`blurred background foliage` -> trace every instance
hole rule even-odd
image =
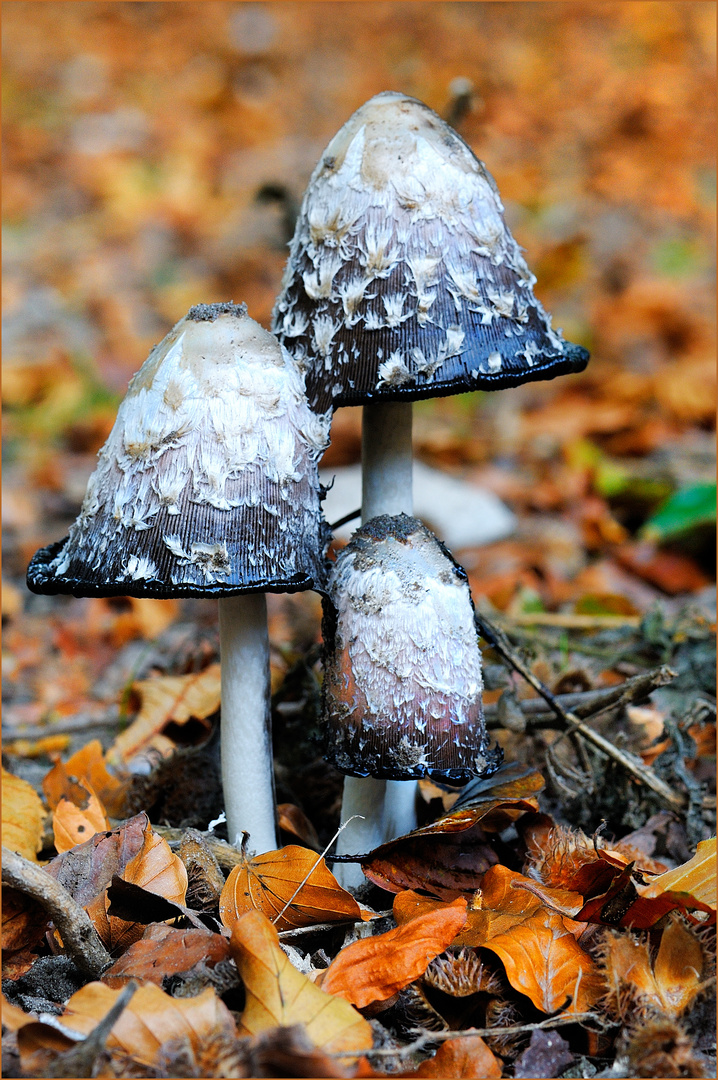
[[[313,167],[330,137],[361,103],[384,88],[415,94],[451,121],[497,179],[509,222],[538,278],[537,293],[567,337],[590,348],[593,357],[584,375],[504,392],[419,403],[416,412],[416,450],[424,459],[491,488],[510,504],[522,523],[517,537],[465,558],[475,588],[504,610],[559,607],[590,595],[627,597],[628,609],[644,610],[654,597],[695,592],[711,582],[714,529],[715,3],[700,0],[579,3],[291,2],[43,2],[8,0],[3,4],[4,423],[6,576],[19,585],[33,549],[61,535],[79,508],[86,481],[129,378],[172,324],[195,302],[246,301],[252,316],[268,326],[297,207]],[[327,463],[344,464],[359,458],[358,411],[339,411]]]

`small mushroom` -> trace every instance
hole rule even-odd
[[[424,103],[400,93],[384,91],[361,106],[331,140],[312,175],[303,199],[280,294],[274,308],[272,328],[297,362],[306,369],[308,398],[320,414],[342,405],[362,404],[362,520],[366,522],[379,515],[412,514],[412,400],[479,390],[496,390],[584,369],[589,352],[564,340],[532,291],[535,280],[504,220],[503,207],[494,179],[460,136]],[[386,801],[387,839],[394,821],[399,832],[411,827],[414,806],[409,785],[387,781],[382,799]],[[356,851],[353,822],[339,838],[338,851]]]
[[[153,350],[132,381],[88,486],[81,512],[66,538],[35,553],[28,570],[28,587],[38,593],[84,596],[219,597],[222,686],[222,772],[229,837],[235,843],[244,829],[250,833],[250,847],[259,852],[276,848],[269,698],[269,658],[265,593],[321,588],[325,578],[326,527],[321,514],[317,461],[326,443],[326,423],[312,413],[306,402],[302,376],[276,338],[248,317],[245,304],[196,305]]]
[[[325,604],[325,674],[323,686],[323,714],[326,759],[350,777],[372,777],[379,780],[407,781],[425,776],[458,784],[494,772],[503,758],[500,748],[491,749],[483,720],[481,658],[467,576],[448,551],[419,520],[403,515],[379,516],[360,528],[339,555],[330,577]],[[381,800],[366,798],[362,784],[345,789],[344,817],[361,812],[366,819],[359,827],[362,853],[384,841]]]

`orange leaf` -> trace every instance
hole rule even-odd
[[[92,740],[70,757],[65,763],[58,761],[43,779],[43,790],[51,808],[56,808],[61,798],[66,798],[80,806],[83,797],[82,792],[77,790],[78,782],[93,790],[111,817],[121,817],[124,812],[124,803],[130,780],[129,776],[118,777],[110,773],[107,769],[99,740]]]
[[[215,663],[198,674],[179,676],[163,676],[133,683],[133,691],[140,696],[141,708],[135,720],[119,735],[108,753],[110,761],[127,761],[149,746],[155,736],[160,735],[168,723],[184,724],[192,718],[202,721],[218,710],[220,703],[220,665]]]
[[[405,1077],[430,1078],[434,1080],[499,1080],[502,1074],[502,1066],[481,1037],[474,1035],[468,1035],[444,1041],[434,1056],[423,1062],[415,1072],[401,1075]]]
[[[716,911],[716,837],[698,842],[696,853],[691,860],[655,878],[647,887],[638,890],[644,898],[658,897],[664,894],[685,894]]]
[[[290,845],[278,851],[273,851],[248,859],[243,856],[243,861],[233,868],[224,886],[220,899],[220,916],[223,924],[231,928],[240,916],[251,910],[260,910],[273,922],[293,895],[297,893],[286,911],[275,924],[278,931],[311,925],[315,923],[362,919],[362,911],[354,898],[340,886],[322,858],[307,848]]]
[[[80,808],[66,798],[61,799],[53,814],[53,827],[55,847],[59,854],[84,842],[97,833],[105,831],[109,828],[109,823],[101,803],[92,789],[87,789],[86,807]]]
[[[466,901],[461,898],[441,909],[421,916],[384,934],[359,940],[341,950],[323,976],[321,986],[326,992],[341,996],[361,1009],[373,1002],[386,1000],[423,974],[431,960],[445,950],[466,922]]]
[[[152,983],[147,983],[137,990],[117,1020],[107,1040],[108,1048],[119,1048],[141,1064],[152,1065],[162,1044],[172,1038],[187,1038],[195,1051],[199,1051],[202,1041],[222,1030],[231,1035],[237,1034],[231,1014],[212,988],[208,988],[195,997],[180,999],[171,997]],[[88,1035],[114,1004],[122,990],[113,989],[99,982],[92,982],[83,987],[70,997],[61,1018],[64,1027]],[[21,1047],[21,1059],[25,1072],[28,1063]]]
[[[163,924],[152,924],[145,931],[141,939],[132,944],[113,966],[104,972],[102,980],[108,987],[121,987],[132,978],[143,982],[148,981],[160,985],[165,976],[187,972],[200,962],[204,962],[209,967],[214,967],[219,961],[229,958],[229,943],[222,935],[198,928],[186,929],[175,929]]]
[[[674,919],[663,931],[658,951],[652,964],[649,942],[624,934],[610,934],[604,941],[602,961],[606,981],[609,987],[609,1005],[620,1015],[624,1009],[624,1003],[634,1009],[636,999],[644,1006],[674,1018],[684,1012],[702,988],[701,980],[705,964],[702,945],[697,937],[679,921]]]
[[[86,906],[109,886],[114,875],[122,872],[129,862],[142,848],[149,823],[147,815],[142,812],[110,832],[97,834],[84,843],[58,856],[46,865],[45,869],[63,885],[81,906]]]
[[[36,861],[36,856],[42,846],[45,812],[42,802],[32,786],[26,781],[10,773],[2,768],[2,845],[32,861]]]
[[[240,1035],[254,1035],[272,1028],[302,1024],[311,1044],[329,1053],[345,1050],[361,1052],[373,1046],[372,1030],[368,1022],[346,1001],[331,996],[294,968],[280,946],[277,932],[263,913],[252,911],[240,917],[234,925],[231,942],[231,950],[245,987],[246,1005],[240,1020]]]
[[[17,890],[4,886],[2,892],[2,949],[5,954],[34,945],[42,938],[49,922],[49,918],[44,908],[38,903]]]

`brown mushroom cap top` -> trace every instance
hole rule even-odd
[[[490,750],[483,721],[481,660],[471,598],[465,573],[423,523],[404,515],[378,517],[361,527],[340,554],[332,571],[325,601],[323,710],[326,758],[339,769],[352,775],[404,780],[427,775],[458,782],[493,772],[501,762],[500,752]]]
[[[294,591],[323,586],[325,527],[321,513],[317,461],[326,443],[326,425],[308,409],[301,374],[274,336],[248,317],[245,305],[216,304],[193,307],[154,349],[132,381],[89,483],[81,512],[66,539],[36,553],[28,569],[28,585],[34,592],[84,595],[179,596],[221,596],[253,591]]]
[[[398,400],[447,395],[477,389],[495,389],[584,369],[588,351],[565,341],[532,292],[535,280],[505,222],[496,182],[459,135],[426,105],[402,94],[387,91],[374,97],[355,112],[328,145],[308,184],[292,243],[282,290],[273,313],[273,330],[307,372],[307,397],[317,411],[379,399]]]

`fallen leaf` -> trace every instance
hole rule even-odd
[[[156,638],[174,621],[179,611],[179,601],[171,599],[155,599],[147,597],[128,597],[129,610],[120,612],[114,620],[111,635],[112,644],[119,649],[129,641],[139,637],[150,640]]]
[[[27,1013],[18,1006],[11,1003],[3,992],[0,997],[2,1008],[2,1026],[10,1031],[17,1031],[28,1023],[32,1022],[36,1017],[32,1014]]]
[[[96,738],[86,744],[65,762],[58,761],[43,779],[43,790],[50,806],[55,809],[63,797],[81,806],[82,792],[78,790],[78,784],[88,786],[96,794],[109,816],[118,818],[123,816],[126,796],[130,783],[129,775],[115,776],[108,770],[100,742]]]
[[[245,987],[246,1004],[240,1020],[240,1035],[255,1035],[272,1028],[302,1024],[312,1045],[326,1052],[355,1051],[359,1054],[373,1045],[372,1026],[346,1001],[328,994],[292,966],[290,960],[280,947],[277,931],[261,912],[253,911],[240,917],[234,925],[231,941],[231,950]]]
[[[687,896],[711,909],[716,911],[716,837],[698,842],[696,853],[689,861],[653,879],[651,883],[640,891],[642,896],[647,899],[667,894],[674,896]]]
[[[635,1009],[636,1003],[673,1018],[684,1012],[702,989],[702,980],[705,963],[703,948],[698,938],[678,920],[674,919],[663,930],[657,954],[652,963],[650,943],[627,934],[608,933],[604,940],[601,961],[605,979],[609,988],[608,1003],[611,1010],[621,1016]]]
[[[397,925],[404,925],[419,916],[447,908],[453,902],[440,900],[419,894],[411,890],[407,890],[397,893],[394,898],[392,914]]]
[[[114,875],[119,874],[142,848],[149,819],[143,811],[112,831],[97,834],[88,841],[56,857],[45,866],[45,870],[58,880],[81,906],[86,906],[109,886]]]
[[[55,847],[58,853],[62,853],[82,843],[97,833],[107,831],[109,823],[100,800],[91,789],[87,790],[86,807],[80,808],[66,798],[61,799],[54,812],[52,818]]]
[[[474,1035],[463,1035],[443,1042],[434,1056],[423,1062],[415,1072],[398,1074],[403,1077],[432,1078],[432,1080],[498,1080],[502,1074],[502,1066],[481,1037]]]
[[[137,1062],[151,1067],[161,1046],[170,1039],[187,1038],[194,1050],[198,1049],[203,1041],[221,1030],[233,1035],[237,1032],[231,1014],[212,988],[208,988],[195,997],[183,999],[173,998],[151,982],[139,987],[117,1020],[107,1040],[107,1048],[119,1048]],[[91,982],[70,997],[60,1018],[63,1027],[84,1035],[89,1034],[115,1003],[121,991],[97,982]],[[32,1046],[25,1045],[19,1040],[21,1062],[26,1073],[30,1076],[31,1052],[55,1034],[51,1028],[46,1033],[35,1031]]]
[[[49,919],[45,909],[38,903],[19,891],[4,885],[2,892],[2,941],[3,961],[8,953],[27,948],[40,941],[48,927]]]
[[[279,828],[308,847],[316,851],[321,851],[321,845],[315,829],[311,822],[299,807],[290,803],[282,803],[277,806]]]
[[[161,735],[164,729],[171,723],[182,725],[193,719],[203,721],[218,710],[220,703],[220,665],[215,663],[199,673],[180,676],[163,676],[134,683],[132,689],[139,697],[141,704],[140,711],[134,720],[117,738],[108,752],[108,761],[125,763],[150,744],[154,736]]]
[[[445,950],[466,923],[466,900],[460,898],[438,910],[420,916],[384,934],[358,940],[342,949],[321,978],[320,986],[329,993],[341,996],[360,1008],[378,1001],[385,1001],[423,974],[431,960]]]
[[[224,886],[220,899],[220,916],[222,923],[230,929],[240,916],[251,910],[260,910],[274,923],[278,931],[301,927],[323,922],[361,920],[362,912],[355,899],[340,886],[322,858],[309,849],[290,844],[278,851],[272,851],[250,859],[243,856],[242,862],[233,868]],[[296,891],[296,895],[279,919],[276,918]]]
[[[45,811],[41,800],[34,789],[27,781],[15,776],[2,768],[2,845],[32,861],[36,861],[36,857],[42,846],[42,838],[44,829]]]
[[[21,738],[10,741],[4,747],[6,753],[28,758],[35,758],[60,752],[66,749],[72,738],[69,734],[57,734],[34,739]]]
[[[141,939],[132,944],[118,960],[102,975],[102,982],[111,987],[120,988],[131,979],[161,985],[166,976],[188,972],[201,962],[210,968],[230,957],[229,942],[222,935],[199,929],[177,929],[161,924],[153,924],[146,929]]]

